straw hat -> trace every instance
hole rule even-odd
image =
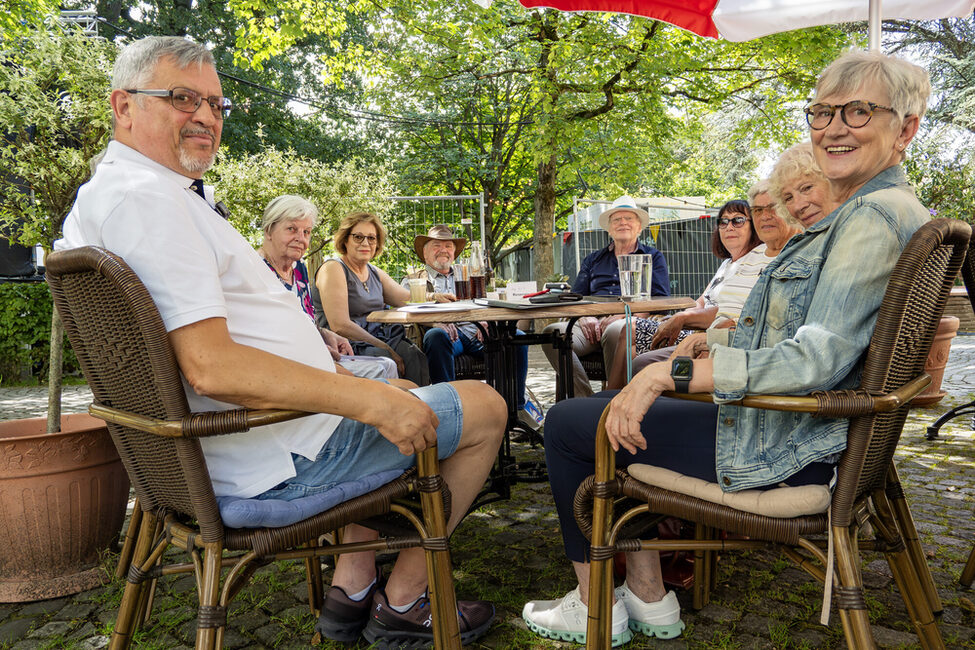
[[[449,240],[454,242],[455,250],[455,260],[460,254],[467,244],[467,239],[454,237],[450,229],[447,225],[439,224],[430,228],[427,235],[419,235],[415,237],[414,244],[414,250],[420,259],[424,261],[423,248],[426,243],[432,240]]]
[[[641,230],[648,226],[650,218],[648,213],[644,210],[637,207],[634,199],[628,195],[624,195],[615,200],[610,208],[599,215],[598,221],[601,228],[608,231],[610,223],[610,219],[616,212],[625,211],[629,211],[634,213],[639,217],[641,224]]]

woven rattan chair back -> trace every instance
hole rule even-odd
[[[864,364],[860,388],[873,395],[892,392],[921,374],[952,286],[967,252],[971,229],[968,225],[956,220],[941,219],[932,221],[916,232],[900,257],[891,275]],[[852,418],[850,426],[847,449],[839,465],[837,488],[834,494],[832,510],[834,525],[848,525],[856,500],[873,490],[882,488],[909,409],[907,405],[897,410]]]
[[[73,349],[90,386],[96,403],[153,418],[179,420],[190,414],[177,364],[162,321],[150,295],[134,272],[118,257],[106,250],[94,247],[85,247],[55,253],[47,258],[46,276]],[[109,422],[108,427],[144,511],[167,508],[197,520],[204,541],[213,541],[223,536],[223,527],[199,441],[191,438],[165,438]]]

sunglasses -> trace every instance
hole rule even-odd
[[[354,233],[350,235],[355,244],[360,244],[364,241],[368,241],[369,244],[372,245],[376,244],[377,240],[377,236],[373,235],[365,235]]]
[[[729,225],[729,224],[735,228],[741,228],[749,219],[743,216],[736,216],[730,219],[723,217],[719,218],[717,223],[719,229],[726,229]]]

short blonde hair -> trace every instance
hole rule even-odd
[[[800,179],[807,179],[815,183],[830,183],[817,163],[814,155],[812,143],[808,141],[803,141],[792,146],[784,152],[774,166],[770,176],[771,194],[778,203],[784,204],[784,187]]]
[[[272,200],[265,209],[262,221],[262,229],[265,237],[269,236],[270,232],[277,223],[284,221],[293,221],[306,218],[312,219],[312,227],[316,226],[318,219],[318,209],[313,203],[302,197],[294,195],[282,195]]]
[[[374,257],[378,257],[383,250],[387,232],[379,217],[374,214],[367,212],[353,212],[344,217],[337,230],[334,236],[333,243],[336,251],[344,255],[347,253],[347,243],[353,228],[360,223],[370,223],[375,226],[377,234],[377,240],[376,251]]]

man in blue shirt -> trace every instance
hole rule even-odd
[[[608,246],[588,255],[582,262],[572,290],[583,295],[621,295],[618,256],[630,254],[651,254],[653,270],[651,296],[670,296],[670,286],[668,269],[663,254],[656,249],[638,241],[639,234],[649,225],[649,213],[638,207],[631,197],[625,195],[615,200],[611,207],[599,216],[599,225],[609,233],[611,240]],[[576,322],[572,334],[574,396],[579,397],[592,395],[591,384],[579,358],[602,348],[605,366],[609,367],[615,355],[617,342],[625,321],[620,314],[601,318],[583,317]],[[549,344],[542,347],[553,367],[558,368],[558,352]],[[559,322],[546,327],[544,332],[565,332],[566,322]]]

